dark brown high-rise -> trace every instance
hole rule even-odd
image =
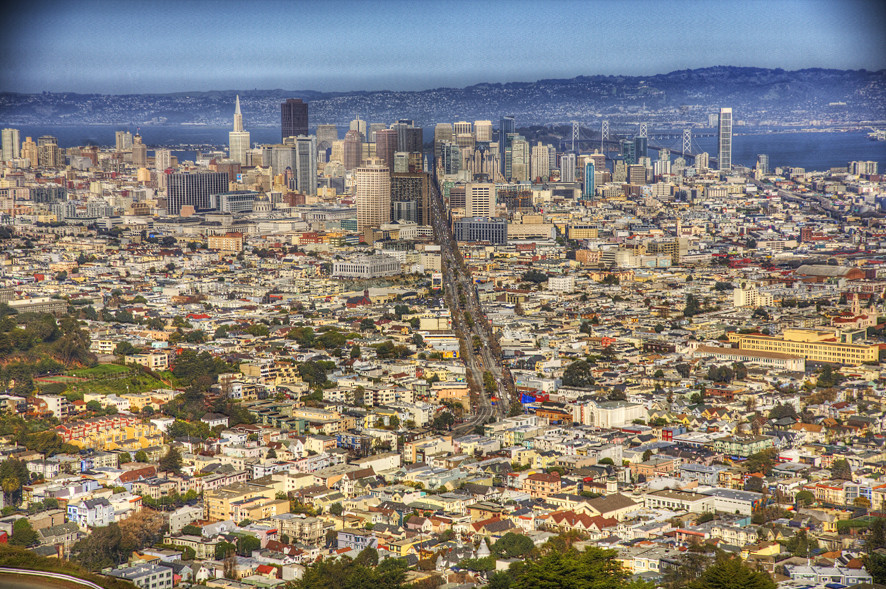
[[[397,150],[398,138],[397,130],[391,129],[383,129],[376,132],[376,157],[383,160],[385,164],[390,170],[394,171],[394,155]]]
[[[308,135],[308,104],[299,99],[287,99],[281,106],[281,134],[283,139],[293,136]]]

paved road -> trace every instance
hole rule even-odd
[[[74,589],[95,588],[99,586],[87,581],[80,580],[66,575],[62,575],[51,573],[43,573],[32,571],[23,571],[19,573],[6,572],[12,569],[3,568],[0,572],[0,588],[5,589],[49,589],[53,588]],[[51,575],[51,577],[47,576],[32,576],[37,574],[44,575]]]
[[[468,434],[476,425],[484,423],[491,417],[504,417],[512,399],[513,383],[510,373],[494,350],[499,350],[498,346],[491,346],[494,336],[480,304],[470,275],[465,268],[448,220],[449,216],[438,185],[435,178],[431,185],[431,203],[433,211],[433,225],[436,241],[441,246],[443,279],[446,300],[451,312],[453,328],[464,344],[465,354],[464,361],[474,380],[481,389],[472,418],[453,429],[458,434]],[[498,383],[497,402],[493,405],[490,395],[483,390],[483,371],[489,371]],[[474,337],[478,337],[481,343],[476,353],[473,344]],[[464,314],[469,313],[472,321],[469,326]]]

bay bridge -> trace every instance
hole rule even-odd
[[[673,129],[649,130],[647,123],[640,123],[634,132],[617,132],[610,128],[609,121],[603,120],[599,131],[593,131],[575,121],[571,121],[572,129],[571,135],[560,139],[559,150],[578,151],[596,149],[605,154],[608,160],[618,159],[616,154],[621,154],[622,141],[635,139],[639,137],[648,139],[647,149],[659,152],[666,149],[673,155],[684,158],[687,162],[694,162],[696,155],[705,152],[694,142],[697,137],[717,137],[715,130],[695,130],[688,128],[677,130]],[[709,162],[713,164],[718,161],[716,155],[709,153]]]

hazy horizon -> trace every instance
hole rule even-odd
[[[6,58],[0,66],[0,91],[21,93],[68,92],[91,94],[131,94],[211,91],[221,89],[290,89],[324,92],[418,91],[443,87],[460,88],[482,83],[515,83],[599,75],[645,76],[724,65],[792,70],[816,68],[878,71],[886,68],[886,7],[873,0],[786,0],[778,3],[756,0],[740,3],[675,0],[667,4],[645,0],[602,0],[594,2],[518,0],[479,4],[456,0],[417,5],[399,0],[380,3],[344,0],[333,5],[273,0],[244,4],[228,0],[181,2],[161,0],[146,10],[139,5],[101,0],[83,3],[57,3],[39,0],[4,11],[5,33],[0,45]]]

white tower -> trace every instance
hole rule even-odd
[[[230,159],[239,163],[245,164],[247,160],[247,155],[250,145],[250,133],[243,130],[243,122],[239,99],[237,94],[235,105],[234,122],[233,129],[229,134],[229,153]]]

